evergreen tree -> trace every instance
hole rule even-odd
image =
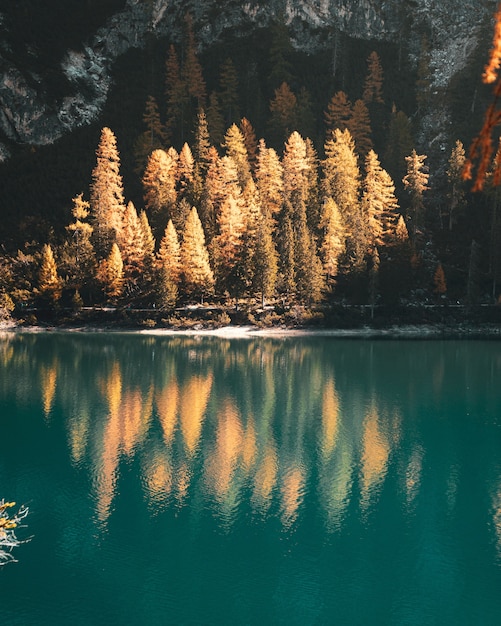
[[[63,282],[59,276],[52,248],[49,244],[44,244],[42,251],[42,255],[38,284],[38,290],[42,297],[48,300],[52,304],[54,304],[61,298]]]
[[[297,96],[297,106],[296,111],[297,129],[304,137],[313,137],[316,133],[316,118],[314,112],[314,107],[311,95],[309,91],[305,87],[301,87]]]
[[[90,192],[90,205],[94,223],[94,233],[97,251],[101,255],[107,251],[121,229],[125,207],[122,178],[120,174],[120,159],[115,136],[111,130],[106,127],[102,129],[99,145],[96,152],[97,162],[92,174],[92,182]]]
[[[200,172],[203,177],[208,169],[209,161],[209,153],[211,146],[207,117],[203,108],[198,111],[193,154],[195,161],[195,166]]]
[[[209,262],[209,256],[205,243],[205,239],[203,229],[195,207],[193,207],[190,212],[186,220],[181,248],[181,254],[182,274],[185,291],[189,296],[198,297],[202,299],[213,292],[214,284],[214,277]]]
[[[425,155],[418,155],[414,148],[411,155],[406,157],[407,167],[407,173],[403,179],[404,186],[410,195],[410,215],[413,239],[414,239],[422,224],[422,216],[424,209],[423,195],[428,188],[428,183],[429,175],[423,161],[428,157]]]
[[[383,94],[383,70],[379,56],[376,51],[372,51],[367,59],[368,71],[364,84],[363,96],[362,98],[366,105],[372,102],[380,103],[384,103]]]
[[[194,191],[193,184],[194,186],[195,163],[191,149],[188,143],[184,143],[182,148],[179,154],[178,165],[176,172],[176,181],[178,192],[178,198],[186,198],[190,203],[193,199]]]
[[[160,306],[170,308],[175,306],[178,295],[178,290],[181,278],[181,256],[179,240],[174,226],[172,220],[169,220],[157,254],[156,265],[159,275]]]
[[[297,99],[287,83],[283,82],[274,92],[274,97],[270,103],[271,118],[269,124],[270,132],[278,141],[286,139],[296,128],[297,124]]]
[[[331,138],[331,135],[336,128],[342,131],[348,128],[352,117],[352,105],[344,91],[338,91],[332,96],[324,113],[324,119],[327,133],[326,134],[327,140]]]
[[[275,89],[284,82],[291,84],[293,77],[293,71],[291,60],[293,49],[291,44],[289,32],[286,25],[284,16],[279,16],[279,19],[273,23],[271,27],[272,43],[269,54],[269,60],[271,69],[269,77],[269,83],[270,91]]]
[[[288,299],[295,293],[296,287],[295,248],[295,239],[292,219],[293,211],[291,201],[287,199],[284,203],[279,220],[278,246],[279,256],[279,282],[278,287],[283,294],[284,298]]]
[[[378,252],[377,247],[373,247],[371,257],[371,264],[369,274],[369,302],[371,310],[371,318],[375,317],[374,316],[374,308],[376,303],[378,291],[379,274],[380,264],[380,260]]]
[[[449,230],[452,230],[454,220],[452,215],[456,215],[464,205],[465,201],[465,182],[462,176],[466,160],[464,147],[461,141],[457,140],[449,159],[447,173],[447,177],[449,185]]]
[[[209,133],[212,144],[219,145],[223,140],[225,128],[224,118],[218,96],[216,92],[211,92],[209,99],[209,103],[207,111],[207,122],[209,130]]]
[[[70,223],[66,228],[71,235],[71,241],[69,245],[69,257],[65,265],[65,273],[69,278],[69,282],[73,283],[76,289],[82,289],[83,285],[89,284],[95,267],[95,256],[94,249],[91,242],[91,237],[93,230],[92,226],[87,222],[90,214],[90,203],[83,199],[83,194],[79,193],[73,200],[73,205],[72,214],[75,222]]]
[[[143,228],[133,203],[129,202],[125,211],[123,227],[117,241],[121,254],[122,263],[123,285],[126,293],[130,296],[138,292],[140,288],[141,279],[144,274],[145,268],[145,259],[146,255]]]
[[[228,57],[222,64],[220,74],[220,85],[219,100],[224,121],[226,128],[237,122],[240,118],[239,93],[238,75],[233,61]]]
[[[163,148],[166,141],[166,133],[165,128],[161,122],[159,109],[156,99],[150,95],[147,99],[145,110],[143,117],[143,123],[145,130],[138,138],[135,145],[136,171],[139,175],[143,172],[147,162],[148,157],[153,150]]]
[[[188,104],[188,98],[186,85],[181,76],[181,70],[177,53],[175,46],[171,44],[169,48],[166,64],[165,95],[167,104],[166,117],[166,131],[171,141],[182,142],[185,123],[186,111]]]
[[[186,85],[188,96],[192,99],[190,120],[196,112],[205,107],[206,91],[206,86],[202,71],[202,68],[197,55],[195,39],[193,29],[193,22],[191,16],[187,15],[185,19],[186,27],[185,40],[186,38],[186,46],[184,63],[182,69],[182,76]]]
[[[392,115],[390,121],[388,133],[388,138],[383,161],[387,170],[395,181],[401,182],[406,172],[406,164],[405,157],[410,154],[413,147],[413,140],[410,120],[402,111],[398,111],[393,107]]]
[[[438,262],[433,278],[434,289],[434,293],[438,296],[442,296],[446,293],[447,289],[445,274],[442,264]]]
[[[291,199],[294,194],[299,193],[302,199],[305,200],[308,194],[308,173],[311,167],[311,163],[308,159],[306,142],[297,131],[294,131],[286,141],[282,160],[283,172],[284,194]]]

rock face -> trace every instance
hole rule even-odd
[[[432,73],[432,91],[437,97],[430,113],[431,119],[422,123],[421,141],[439,140],[439,136],[429,138],[427,129],[447,120],[447,111],[440,109],[440,96],[457,73],[466,66],[479,44],[488,49],[490,35],[489,18],[495,10],[496,0],[340,0],[334,4],[331,0],[250,0],[243,3],[232,0],[126,0],[122,7],[93,32],[85,33],[83,44],[67,49],[51,68],[52,82],[29,61],[36,58],[37,50],[31,50],[29,42],[25,44],[21,63],[13,48],[12,35],[9,31],[9,8],[0,10],[0,136],[12,143],[41,145],[54,142],[65,133],[97,119],[106,101],[111,85],[110,73],[115,60],[131,48],[144,46],[147,37],[179,36],[183,14],[189,11],[193,17],[198,40],[203,47],[209,46],[221,38],[225,32],[248,32],[249,28],[266,26],[278,14],[282,14],[291,28],[294,46],[309,52],[334,45],[336,34],[342,33],[365,40],[384,40],[398,42],[406,28],[405,50],[412,62],[417,63],[421,39],[414,24],[431,33],[430,66]],[[8,149],[0,141],[0,160],[7,158]],[[54,91],[51,87],[56,79],[63,86]]]

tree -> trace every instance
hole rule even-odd
[[[149,155],[152,151],[159,148],[163,148],[166,140],[166,131],[161,121],[159,109],[156,99],[150,95],[147,99],[144,113],[143,114],[143,123],[145,130],[138,138],[135,145],[136,169],[138,174],[143,172]]]
[[[323,266],[327,279],[327,283],[330,283],[338,274],[339,259],[346,249],[346,230],[338,206],[332,198],[328,196],[324,203],[320,225],[323,234],[321,246],[321,257],[323,261]]]
[[[166,64],[165,95],[167,104],[166,117],[166,130],[171,140],[183,139],[183,132],[184,122],[188,98],[185,81],[181,78],[181,70],[177,53],[175,47],[172,43],[169,48]]]
[[[362,212],[366,215],[368,222],[370,239],[372,244],[380,247],[388,244],[396,227],[398,219],[398,204],[395,194],[395,187],[388,173],[382,168],[375,152],[371,150],[366,158],[365,165],[366,174],[363,185],[362,206]]]
[[[71,240],[67,248],[70,258],[67,259],[65,270],[70,279],[75,285],[75,289],[81,289],[82,285],[89,282],[94,270],[95,262],[95,258],[94,249],[91,242],[91,237],[93,230],[92,226],[87,222],[90,214],[90,202],[83,200],[83,194],[79,193],[73,200],[73,206],[72,213],[74,221],[66,227],[67,231],[72,235]]]
[[[272,223],[270,217],[261,214],[258,228],[254,258],[254,282],[261,295],[261,305],[264,309],[265,303],[265,299],[269,299],[274,295],[277,281],[278,269],[278,256],[272,236]]]
[[[378,283],[380,264],[380,260],[377,248],[375,246],[372,250],[371,259],[371,264],[369,274],[369,302],[371,310],[371,318],[375,317],[374,316],[374,309],[377,298],[378,287]]]
[[[261,203],[263,214],[267,217],[275,217],[279,212],[282,206],[283,200],[283,168],[279,158],[276,152],[273,148],[267,148],[264,139],[260,139],[259,143],[256,174],[256,181]]]
[[[274,96],[270,103],[271,117],[269,123],[270,132],[279,140],[285,139],[295,130],[297,123],[297,99],[287,83],[283,82],[274,92]]]
[[[169,220],[157,254],[156,265],[159,275],[160,304],[169,308],[174,306],[176,302],[178,294],[178,289],[181,278],[181,250],[176,230],[171,220]]]
[[[239,93],[238,76],[234,63],[231,58],[227,58],[221,66],[219,83],[220,85],[219,100],[224,122],[227,127],[236,122],[240,119]]]
[[[209,99],[209,103],[207,111],[207,122],[211,141],[213,145],[218,145],[222,142],[225,130],[225,124],[218,96],[216,92],[211,92]]]
[[[307,157],[307,149],[306,142],[297,131],[294,131],[286,141],[282,161],[283,172],[284,192],[287,197],[291,198],[293,194],[299,193],[303,200],[307,198],[308,191],[307,178],[311,165]]]
[[[147,165],[142,180],[145,205],[154,219],[154,223],[156,227],[165,224],[169,217],[176,202],[177,197],[176,184],[178,163],[177,162],[177,153],[171,151],[167,152],[161,149],[157,149],[152,152],[148,160]]]
[[[410,119],[401,111],[397,111],[394,106],[393,108],[388,131],[388,138],[385,149],[383,162],[386,168],[389,172],[394,180],[400,182],[406,173],[406,163],[405,158],[412,151],[413,145],[413,140]]]
[[[222,146],[226,151],[227,156],[232,158],[237,170],[239,184],[243,190],[251,177],[250,165],[249,163],[247,150],[242,133],[236,124],[232,124],[226,132]]]
[[[113,299],[117,298],[122,294],[124,285],[123,266],[122,258],[118,244],[114,242],[108,257],[102,260],[99,266],[97,274],[98,281],[103,285],[103,289],[108,299]]]
[[[242,135],[244,144],[247,151],[247,157],[252,172],[255,172],[257,165],[258,142],[256,136],[253,126],[246,117],[245,117],[240,120],[239,128]]]
[[[438,263],[433,277],[434,291],[435,294],[440,297],[446,293],[447,289],[445,274],[441,263]]]
[[[293,49],[291,44],[289,32],[286,25],[285,16],[279,15],[277,20],[271,25],[272,43],[269,53],[269,61],[271,69],[269,77],[269,84],[270,90],[274,89],[285,82],[290,84],[293,79],[291,58]]]
[[[203,300],[204,297],[213,292],[214,284],[214,277],[209,262],[209,257],[205,243],[205,239],[203,229],[196,208],[192,207],[185,224],[181,249],[182,276],[186,293],[190,296],[199,297]]]
[[[197,111],[205,106],[206,90],[206,86],[202,71],[202,68],[197,56],[195,39],[193,29],[193,21],[190,15],[187,15],[185,19],[186,27],[185,37],[186,41],[186,46],[185,57],[182,72],[182,76],[186,85],[188,95],[192,100],[192,106],[193,112]],[[190,115],[190,118],[194,115]]]
[[[452,230],[453,224],[453,216],[464,206],[465,196],[464,181],[462,177],[462,173],[464,169],[466,158],[464,147],[461,141],[457,140],[455,145],[452,151],[448,162],[447,177],[449,185],[449,230]]]
[[[367,60],[368,72],[365,79],[362,99],[367,106],[370,102],[382,103],[384,102],[382,90],[383,84],[383,70],[379,56],[376,51],[372,51]]]
[[[417,70],[416,93],[416,98],[418,106],[418,113],[422,113],[425,112],[429,104],[431,93],[431,76],[432,76],[430,64],[431,60],[430,47],[427,37],[424,35],[421,41],[421,46]]]
[[[42,251],[41,265],[39,273],[39,279],[38,290],[42,297],[46,298],[53,304],[57,302],[60,298],[62,293],[62,287],[63,283],[57,272],[57,266],[54,257],[52,247],[48,244],[44,244]]]
[[[371,137],[372,132],[371,130],[369,112],[363,100],[360,99],[355,102],[352,110],[352,114],[348,123],[348,127],[355,143],[356,150],[362,163],[373,144]]]
[[[146,255],[144,237],[144,231],[133,202],[129,202],[125,211],[123,227],[120,236],[117,241],[121,253],[122,265],[123,285],[126,292],[129,296],[140,288],[140,284],[145,271],[145,259]]]
[[[407,167],[407,173],[403,179],[403,183],[410,196],[410,215],[413,237],[415,238],[417,233],[421,226],[422,215],[424,208],[423,194],[428,188],[429,175],[424,162],[428,156],[424,155],[418,155],[414,148],[411,155],[406,157]]]
[[[338,91],[332,96],[324,113],[324,119],[326,126],[327,134],[326,136],[328,140],[335,129],[342,131],[348,128],[352,115],[352,105],[344,91]]]
[[[122,178],[120,174],[120,159],[115,136],[110,128],[106,127],[102,129],[99,145],[96,151],[97,162],[92,174],[92,182],[90,190],[90,206],[94,224],[94,233],[98,254],[105,254],[121,229],[125,207]]]

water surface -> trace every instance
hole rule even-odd
[[[19,562],[0,569],[0,625],[7,626],[215,624],[319,624],[497,625],[501,624],[501,345],[495,341],[380,341],[327,338],[241,339],[59,333],[39,335],[6,335],[0,341],[1,496],[30,505],[29,527],[21,532],[35,537],[16,551]]]

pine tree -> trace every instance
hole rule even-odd
[[[152,95],[148,96],[143,117],[143,123],[145,130],[138,138],[135,144],[136,172],[140,175],[144,170],[148,157],[153,150],[163,148],[167,138],[165,128],[161,122],[159,108],[156,100]]]
[[[193,21],[190,15],[187,15],[185,19],[186,27],[186,31],[185,35],[186,41],[186,46],[185,57],[182,72],[182,76],[186,85],[188,95],[192,100],[192,114],[205,106],[206,90],[206,86],[202,71],[202,68],[197,55],[195,39],[193,29]]]
[[[466,156],[464,147],[461,141],[457,140],[449,159],[447,173],[447,177],[449,185],[449,230],[452,230],[454,220],[453,215],[456,215],[464,205],[465,199],[465,183],[462,176],[466,160]]]
[[[371,264],[369,274],[369,302],[371,310],[371,318],[375,317],[374,316],[374,308],[376,303],[378,291],[379,274],[380,264],[380,260],[377,248],[373,246],[371,257]]]
[[[298,193],[304,201],[308,194],[308,173],[311,167],[311,164],[308,159],[306,142],[297,131],[294,131],[286,141],[282,161],[283,170],[284,192],[287,197],[291,198],[293,194]]]
[[[214,277],[209,262],[209,257],[205,243],[205,239],[203,229],[195,207],[193,207],[190,212],[186,221],[181,248],[181,253],[182,273],[184,286],[186,293],[190,296],[203,298],[213,292],[214,284]]]
[[[297,111],[296,115],[298,131],[305,137],[311,137],[316,135],[316,117],[314,111],[314,106],[311,94],[304,86],[301,87],[297,96]]]
[[[228,57],[221,66],[219,83],[220,85],[219,100],[224,121],[226,128],[237,122],[240,118],[239,93],[238,75],[233,61]]]
[[[145,270],[145,259],[146,255],[144,241],[144,232],[134,204],[129,202],[125,211],[123,227],[117,241],[121,253],[124,288],[126,292],[129,296],[138,291],[140,287],[140,282]]]
[[[197,123],[195,133],[195,138],[193,150],[193,154],[195,161],[195,166],[200,172],[203,177],[208,169],[209,161],[209,153],[211,146],[207,117],[203,108],[198,110]]]
[[[185,124],[186,111],[188,104],[188,96],[185,82],[181,76],[181,70],[177,53],[175,46],[171,44],[169,48],[166,64],[165,95],[167,104],[166,117],[166,131],[170,139],[176,141],[182,141],[183,137],[183,131]]]
[[[295,293],[296,287],[295,247],[295,239],[292,218],[293,212],[293,208],[290,200],[285,200],[279,220],[278,244],[279,258],[279,282],[278,287],[287,300]]]
[[[290,36],[286,24],[284,16],[278,16],[278,18],[271,26],[272,43],[269,54],[269,61],[271,69],[269,77],[269,83],[270,91],[275,89],[280,85],[285,82],[290,84],[293,79],[293,69],[291,59],[293,49],[291,43]]]
[[[407,173],[403,179],[403,183],[410,196],[410,214],[412,229],[412,234],[414,238],[421,227],[422,215],[424,208],[423,194],[428,188],[429,175],[424,162],[428,156],[424,155],[418,155],[414,148],[411,155],[406,157],[407,167]]]
[[[344,91],[338,91],[333,95],[328,104],[327,109],[324,113],[324,122],[325,120],[327,134],[326,135],[327,141],[335,129],[342,131],[348,128],[352,115],[352,105]]]
[[[219,98],[216,92],[211,92],[209,99],[209,103],[207,111],[207,120],[211,142],[215,145],[218,145],[222,142],[225,130],[225,124]]]
[[[367,59],[368,71],[364,84],[363,96],[362,97],[366,105],[372,102],[380,103],[384,103],[383,94],[383,70],[379,56],[376,51],[372,51]]]
[[[270,103],[269,107],[271,112],[271,117],[269,123],[270,132],[275,136],[277,140],[284,140],[296,129],[297,123],[297,99],[287,83],[283,82],[274,92],[274,96]]]
[[[102,129],[99,145],[96,151],[97,162],[92,174],[92,182],[90,192],[90,205],[94,223],[94,233],[98,254],[105,253],[120,231],[125,210],[125,205],[122,178],[120,174],[120,159],[115,136],[111,130],[106,127]]]
[[[90,239],[93,231],[92,227],[87,221],[90,214],[90,203],[83,199],[83,194],[79,193],[73,200],[73,205],[72,214],[75,221],[69,224],[66,228],[71,235],[71,241],[69,245],[69,254],[70,258],[66,264],[65,273],[75,285],[75,288],[81,289],[84,284],[89,283],[94,270],[95,262],[95,253]]]
[[[61,298],[63,282],[59,276],[52,248],[49,244],[44,244],[42,251],[42,256],[40,269],[39,273],[38,290],[42,297],[46,298],[50,303],[54,304]]]
[[[440,262],[437,266],[433,277],[434,291],[435,294],[440,297],[446,293],[447,289],[445,274],[443,267]]]

